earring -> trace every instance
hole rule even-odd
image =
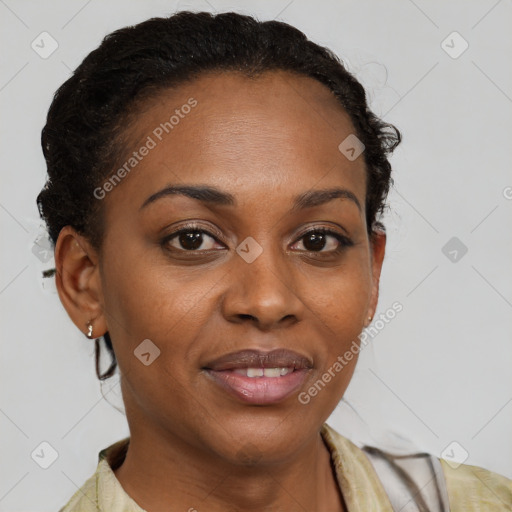
[[[89,339],[92,339],[93,327],[92,323],[90,321],[87,323],[88,331],[86,335]]]

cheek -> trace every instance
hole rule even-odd
[[[167,421],[173,416],[169,411],[187,410],[190,401],[194,402],[193,380],[190,368],[185,362],[190,359],[195,339],[200,338],[199,330],[204,320],[204,291],[193,285],[189,286],[152,269],[139,264],[133,268],[133,273],[124,273],[121,265],[110,277],[111,291],[108,295],[109,323],[114,349],[120,370],[123,375],[123,397],[127,409],[142,409],[152,416],[167,411],[162,417]]]
[[[352,259],[341,266],[338,271],[330,273],[328,277],[322,276],[316,279],[311,279],[307,281],[308,290],[307,294],[308,300],[318,319],[334,334],[330,339],[339,341],[357,337],[363,327],[366,317],[366,313],[372,292],[372,282],[370,268],[364,257],[356,253]]]
[[[195,340],[205,336],[200,330],[205,327],[212,312],[211,296],[221,276],[214,272],[203,273],[200,279],[191,279],[190,274],[177,267],[172,267],[150,259],[147,254],[125,251],[119,251],[123,256],[105,258],[103,283],[107,320],[115,351],[120,367],[124,372],[131,370],[141,371],[140,362],[134,356],[143,340],[150,340],[158,357],[155,361],[155,368],[159,367],[160,372],[171,368],[173,375],[185,374],[185,365],[179,363],[192,358],[191,353],[195,348]]]
[[[314,282],[309,282],[310,290],[309,298],[312,311],[323,341],[322,347],[318,349],[317,356],[318,369],[308,387],[298,396],[299,402],[310,409],[314,416],[326,420],[343,396],[352,378],[357,362],[360,349],[360,336],[366,317],[366,313],[371,294],[371,282],[368,267],[363,265],[348,266],[328,279],[322,280],[322,287],[314,286]]]

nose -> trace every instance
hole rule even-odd
[[[222,305],[223,315],[229,322],[236,323],[251,322],[261,330],[269,330],[292,325],[302,320],[305,306],[300,297],[297,288],[297,282],[291,268],[285,263],[286,256],[266,248],[252,263],[248,263],[237,255],[232,270],[229,275],[230,283],[228,289],[224,295]]]

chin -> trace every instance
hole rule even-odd
[[[246,466],[265,465],[271,465],[282,462],[294,456],[307,441],[313,437],[320,427],[315,428],[297,420],[297,414],[292,414],[288,411],[285,415],[253,414],[241,415],[232,422],[219,426],[215,451],[229,462]],[[306,411],[300,411],[302,417]],[[210,444],[213,438],[209,437]]]

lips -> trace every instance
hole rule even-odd
[[[218,385],[220,389],[246,403],[265,405],[273,404],[283,401],[300,388],[309,372],[313,367],[312,361],[296,352],[284,349],[279,349],[268,352],[264,352],[257,350],[244,350],[228,354],[206,364],[203,368],[214,384]]]
[[[220,371],[244,368],[272,368],[287,367],[295,369],[305,369],[312,368],[313,363],[308,359],[294,351],[283,349],[279,349],[268,352],[256,350],[244,350],[228,354],[217,359],[205,365],[205,368],[215,371]]]

